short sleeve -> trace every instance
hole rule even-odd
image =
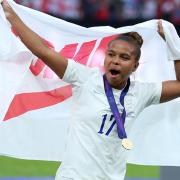
[[[149,106],[154,104],[158,104],[160,103],[160,99],[162,91],[162,83],[149,83],[135,82],[134,94],[136,101],[135,101],[136,103],[135,108],[140,110],[140,111]]]
[[[76,61],[71,60],[68,60],[68,64],[64,75],[62,79],[63,81],[71,84],[75,86],[80,86],[84,83],[90,78],[93,73],[95,68],[90,68],[75,62]]]
[[[153,87],[149,88],[153,91],[151,91],[151,95],[148,102],[149,105],[154,104],[159,104],[160,102],[161,95],[162,91],[162,83],[152,83],[151,86]]]
[[[144,99],[145,103],[145,105],[146,107],[151,105],[154,104],[159,104],[160,102],[161,95],[162,91],[162,84],[161,82],[159,83],[145,83],[143,86],[143,88],[141,92],[142,99]]]

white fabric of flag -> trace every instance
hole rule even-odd
[[[60,80],[41,60],[36,57],[22,44],[15,31],[4,18],[2,6],[0,12],[1,17],[0,20],[1,25],[0,32],[0,84],[1,82],[0,91],[0,154],[3,155],[25,159],[61,161],[65,148],[68,124],[71,116],[70,112],[71,104],[71,89],[70,85]],[[157,34],[157,21],[154,20],[132,26],[122,27],[115,29],[111,27],[100,27],[86,28],[67,22],[37,11],[18,5],[11,0],[9,3],[27,25],[44,39],[49,46],[69,59],[72,59],[82,64],[92,67],[96,66],[103,70],[104,51],[108,41],[112,39],[115,35],[132,31],[136,31],[142,35],[144,42],[142,49],[142,54],[137,72],[133,74],[131,78],[135,80],[150,82],[160,82],[166,80],[175,79],[175,75],[173,61],[167,60],[180,59],[180,41],[174,28],[169,22],[163,21],[167,43]],[[144,110],[139,117],[135,120],[131,132],[127,133],[134,143],[134,148],[129,154],[128,163],[155,165],[180,165],[180,158],[179,154],[180,150],[180,110],[180,101],[177,99],[171,102],[159,105],[152,106]]]

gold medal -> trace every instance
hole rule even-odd
[[[133,144],[132,141],[126,138],[124,139],[122,139],[122,146],[127,150],[131,150],[133,148]]]

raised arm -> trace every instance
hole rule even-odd
[[[176,80],[172,81],[166,81],[162,83],[162,92],[160,101],[161,103],[169,101],[174,99],[180,97],[180,60],[176,60],[174,61],[176,76]],[[165,39],[164,33],[163,30],[162,22],[161,19],[158,23],[158,31],[162,38]]]
[[[177,80],[171,81],[167,81],[163,82],[162,87],[162,92],[160,101],[161,103],[169,101],[174,99],[180,97],[180,60],[176,60],[178,61],[175,61],[175,68]]]
[[[5,0],[2,2],[2,6],[4,10],[6,17],[16,31],[18,35],[22,41],[31,52],[35,55],[41,59],[61,78],[62,78],[65,72],[67,65],[68,62],[67,59],[62,56],[58,53],[48,47],[41,38],[40,36],[39,36],[24,24],[23,22],[14,11],[10,6],[6,0]]]
[[[176,77],[179,82],[180,80],[180,60],[176,61],[175,60],[175,65]]]

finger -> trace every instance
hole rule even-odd
[[[6,5],[8,5],[8,1],[6,0],[2,0],[2,3]]]
[[[10,6],[7,0],[2,0],[2,4],[1,2],[3,9],[7,9],[11,7]]]
[[[163,27],[162,22],[162,20],[158,20],[158,32],[163,39],[165,40],[165,36]]]
[[[158,20],[158,32],[163,32],[162,20]]]

